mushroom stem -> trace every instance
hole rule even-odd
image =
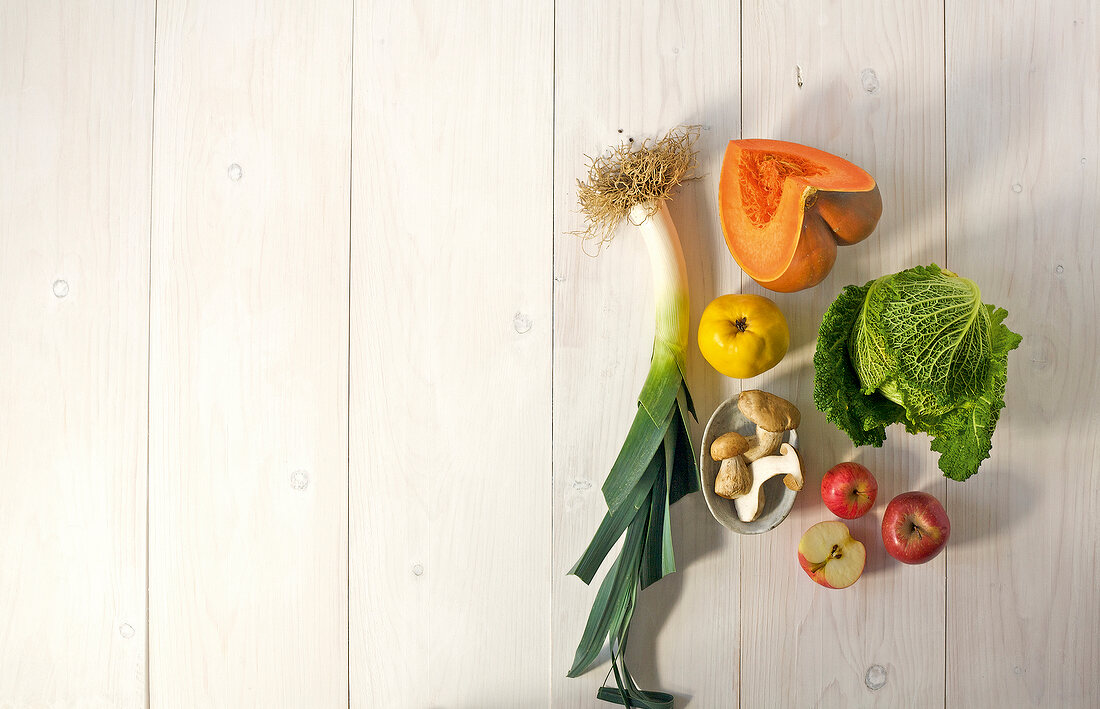
[[[783,475],[785,483],[787,476],[801,484],[803,478],[800,460],[796,450],[788,444],[781,444],[780,455],[769,456],[759,459],[750,465],[753,481],[750,491],[733,501],[740,521],[750,522],[756,519],[763,510],[762,495],[762,485],[768,479],[777,475]]]
[[[753,483],[753,477],[741,454],[733,457],[722,460],[718,474],[715,481],[715,493],[728,499],[734,499],[749,492]]]
[[[766,430],[757,425],[755,436],[750,436],[746,438],[753,445],[743,454],[747,461],[751,463],[759,459],[775,454],[779,449],[783,441],[784,432],[774,432]]]
[[[739,519],[743,522],[751,522],[758,518],[762,512],[766,502],[765,491],[761,488],[757,487],[754,492],[742,496],[734,500],[734,505]]]
[[[783,439],[784,432],[796,428],[800,421],[800,412],[792,403],[778,396],[759,390],[750,390],[741,393],[738,398],[738,408],[744,416],[756,425],[756,435],[746,440],[752,440],[756,443],[744,454],[749,462],[773,455],[779,449]]]

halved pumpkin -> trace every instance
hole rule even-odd
[[[880,218],[883,204],[876,182],[865,170],[842,158],[814,148],[784,141],[750,139],[730,141],[723,161],[719,199],[723,229],[727,245],[743,271],[763,287],[780,292],[793,292],[814,286],[826,277],[835,262],[838,245],[856,244],[869,236]]]

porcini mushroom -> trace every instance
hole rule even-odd
[[[715,480],[715,493],[728,499],[733,499],[748,492],[752,484],[752,476],[742,455],[750,446],[749,440],[737,432],[729,432],[719,437],[712,443],[710,451],[712,459],[722,463]]]
[[[759,390],[749,390],[741,393],[738,399],[738,407],[742,414],[756,425],[756,437],[749,437],[750,442],[754,443],[744,454],[745,459],[750,463],[762,458],[772,455],[778,451],[783,440],[784,432],[797,428],[800,422],[800,412],[792,403],[778,396]]]
[[[763,495],[762,486],[765,481],[776,475],[783,475],[785,484],[792,489],[802,489],[803,478],[800,460],[797,451],[787,443],[780,445],[780,454],[761,458],[750,464],[750,471],[752,475],[752,485],[748,492],[734,500],[734,506],[740,520],[744,522],[750,522],[756,519],[763,510]],[[792,483],[786,483],[789,478]],[[797,484],[797,488],[790,486]]]

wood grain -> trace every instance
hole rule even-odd
[[[738,18],[736,8],[720,2],[576,2],[557,2],[555,148],[555,283],[553,707],[590,707],[610,664],[606,661],[579,679],[566,678],[602,572],[591,588],[567,573],[593,536],[606,507],[599,489],[626,435],[649,364],[655,313],[645,246],[626,229],[598,258],[590,258],[570,231],[583,227],[576,205],[575,180],[585,174],[585,158],[623,140],[655,137],[680,124],[700,124],[700,181],[689,183],[669,205],[683,243],[691,292],[691,321],[693,326],[710,298],[737,288],[740,270],[726,255],[717,216],[717,181],[723,147],[739,130]],[[697,706],[729,706],[737,701],[738,554],[736,543],[710,516],[701,495],[690,495],[672,508],[673,533],[678,572],[642,592],[631,630],[630,669],[643,687],[669,691]],[[702,422],[693,431],[698,441],[706,414],[738,387],[708,368],[693,343],[689,346],[688,378]]]
[[[155,132],[154,136],[150,449],[150,699],[156,707],[331,707],[347,705],[347,457],[351,44],[351,5],[336,1],[307,5],[288,1],[259,3],[158,3]]]
[[[792,294],[773,294],[745,278],[745,291],[768,295],[781,306],[791,329],[791,351],[777,368],[744,384],[745,388],[762,388],[791,399],[804,413],[798,436],[808,479],[788,520],[773,532],[741,541],[742,706],[901,707],[942,706],[944,693],[945,557],[919,567],[906,567],[885,554],[880,533],[881,513],[892,496],[908,490],[925,490],[944,500],[945,485],[925,437],[908,436],[900,426],[891,427],[883,449],[854,449],[847,437],[814,408],[812,356],[822,315],[845,284],[859,283],[918,264],[942,260],[944,252],[943,56],[941,8],[929,2],[887,5],[871,2],[776,3],[753,1],[744,5],[744,136],[776,138],[809,144],[852,160],[877,178],[885,206],[877,231],[862,244],[841,249],[831,275],[816,288]],[[816,522],[834,518],[822,504],[819,490],[823,473],[834,464],[854,458],[872,470],[879,482],[879,501],[868,515],[848,525],[869,551],[865,574],[853,588],[837,592],[814,585],[795,560],[801,534]],[[865,682],[868,670],[876,665],[886,669],[886,685],[872,691]]]
[[[600,488],[628,428],[649,362],[653,307],[646,250],[625,231],[596,259],[581,251],[575,184],[590,156],[621,140],[652,138],[681,123],[700,125],[700,174],[669,205],[684,245],[692,293],[689,379],[701,419],[741,387],[774,390],[799,404],[807,485],[787,522],[762,537],[735,537],[714,523],[697,494],[672,508],[678,572],[640,595],[629,662],[642,686],[674,692],[678,706],[1093,707],[1100,692],[1100,624],[1097,442],[1098,271],[1092,232],[1100,214],[1100,14],[1087,0],[971,2],[560,0],[542,3],[345,0],[8,2],[0,6],[0,364],[0,707],[591,707],[608,666],[565,678],[596,590],[567,575],[605,511]],[[1025,341],[1010,357],[1008,395],[990,461],[965,485],[942,480],[926,438],[891,429],[884,449],[856,449],[812,407],[812,357],[820,317],[844,285],[933,261],[975,280]],[[726,141],[743,135],[801,141],[852,159],[878,178],[886,208],[875,236],[842,252],[829,279],[802,294],[771,294],[744,278],[726,249],[717,216],[717,183]],[[851,527],[870,552],[866,575],[849,591],[822,590],[805,578],[794,557],[798,538],[812,523],[831,518],[816,491],[826,468],[855,458],[878,475],[880,503]],[[737,291],[769,294],[789,317],[793,349],[777,369],[745,383],[721,377],[697,354],[695,324],[712,297]],[[878,527],[888,499],[911,488],[942,498],[954,527],[947,553],[920,567],[898,565],[882,549]],[[887,678],[877,691],[866,680],[875,665]]]
[[[1100,219],[1098,165],[1100,158],[1100,109],[1095,88],[1100,82],[1100,17],[1094,4],[1081,1],[1034,6],[1016,1],[987,6],[948,2],[948,267],[978,282],[985,301],[1008,309],[1007,326],[1024,336],[1020,348],[1010,354],[1006,404],[994,438],[993,457],[970,482],[950,487],[947,508],[953,522],[949,559],[948,675],[947,702],[950,706],[1094,707],[1100,694],[1098,625],[1100,618],[1097,509],[1100,505],[1096,395],[1100,387],[1095,363],[1100,337],[1094,224]]]
[[[435,417],[431,379],[433,328],[420,325],[432,314],[424,264],[432,261],[432,210],[420,207],[424,166],[433,164],[432,112],[409,110],[411,106],[429,103],[432,76],[427,62],[419,63],[435,36],[410,6],[362,1],[355,9],[355,88],[353,100],[352,299],[351,304],[349,600],[350,671],[350,704],[356,708],[388,704],[397,707],[430,706],[428,573],[435,574],[429,555],[429,505],[436,447],[424,414]]]
[[[553,12],[549,3],[528,9],[512,3],[362,3],[357,4],[353,229],[351,624],[352,706],[542,707],[548,702],[550,635],[550,457]]]
[[[142,707],[145,699],[145,578],[146,412],[149,203],[149,144],[151,120],[153,17],[148,4],[123,1],[89,4],[17,1],[0,3],[0,303],[0,372],[0,480],[0,707]]]

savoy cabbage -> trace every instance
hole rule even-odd
[[[887,424],[902,423],[910,433],[926,432],[933,437],[931,448],[940,453],[939,467],[947,477],[962,481],[974,474],[990,453],[992,436],[1004,402],[1008,352],[1017,347],[1023,339],[1003,324],[1007,311],[982,303],[977,284],[933,264],[882,277],[861,287],[848,285],[827,310],[821,325],[814,359],[815,373],[814,401],[818,408],[857,445],[882,446]]]

